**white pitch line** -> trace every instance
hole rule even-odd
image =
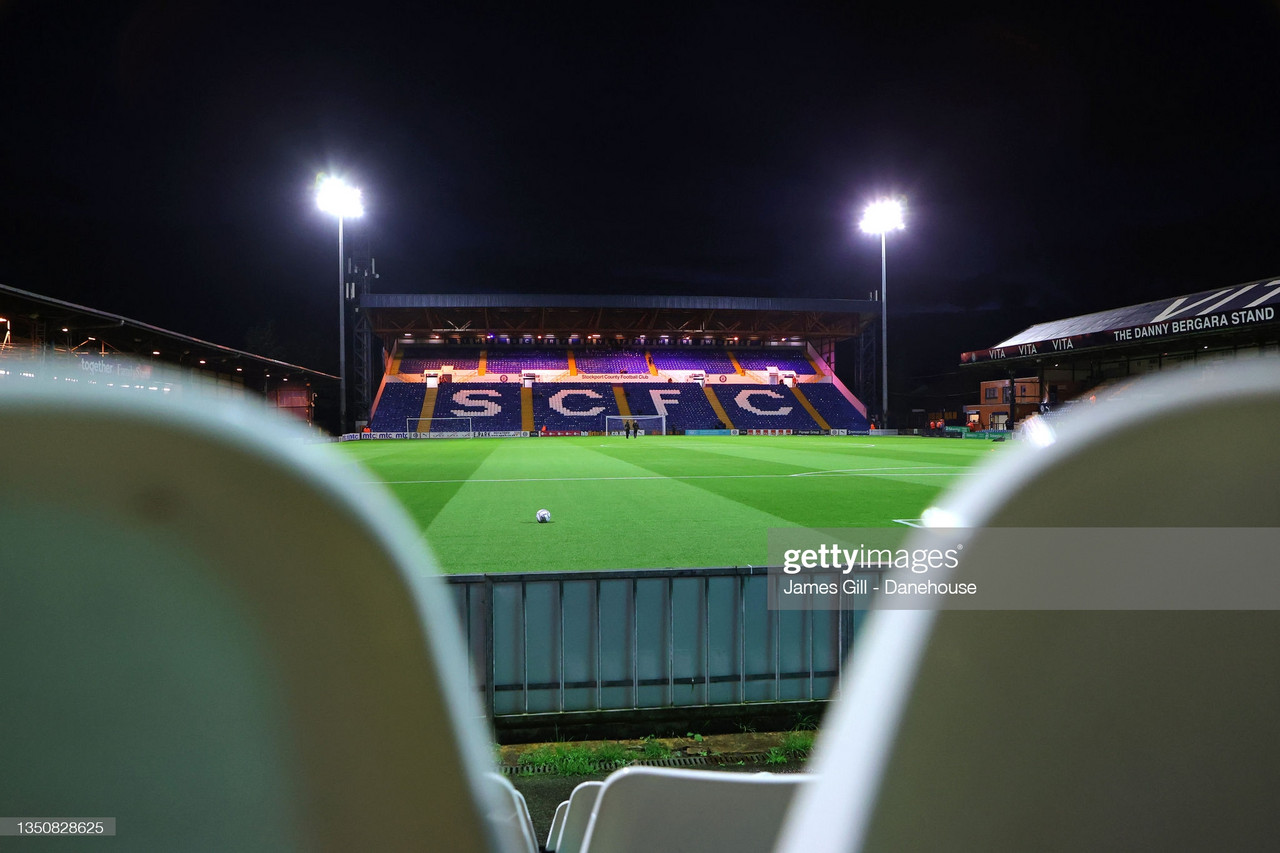
[[[679,475],[671,476],[657,475],[635,476],[583,477],[477,478],[381,481],[365,481],[393,485],[488,483],[563,482],[628,481],[669,480],[738,479],[787,478],[804,475],[794,473],[790,474],[696,475]],[[806,472],[822,474],[841,474],[845,476],[866,476],[884,473],[915,472],[909,476],[942,476],[968,474],[970,471],[935,471],[925,470],[944,466],[922,466],[918,468],[893,468],[849,469],[839,472]]]
[[[826,475],[831,474],[849,474],[876,473],[884,471],[918,471],[938,469],[956,470],[962,466],[948,465],[932,465],[930,466],[890,466],[873,468],[851,469],[833,469],[805,472],[799,472],[787,475],[793,477]]]

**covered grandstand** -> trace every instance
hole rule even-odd
[[[53,376],[60,380],[163,393],[180,393],[188,386],[217,394],[253,393],[264,397],[274,406],[308,423],[325,421],[324,413],[317,417],[317,407],[336,411],[339,377],[207,341],[130,318],[0,284],[0,381]]]
[[[366,405],[368,434],[434,433],[451,434],[461,429],[492,435],[601,432],[609,419],[662,416],[666,432],[730,431],[796,434],[866,430],[879,415],[862,401],[875,396],[878,301],[667,297],[491,296],[363,293],[359,300],[356,351],[370,362],[356,408]],[[836,346],[851,341],[852,364],[841,364],[843,379],[836,372]]]
[[[1280,355],[1280,279],[1261,280],[1036,324],[995,345],[961,354],[961,366],[973,371],[982,382],[985,399],[966,407],[968,418],[987,428],[989,419],[1009,427],[1033,413],[1052,410],[1084,396],[1121,392],[1133,377],[1194,363],[1211,369],[1225,360]],[[999,396],[991,393],[997,382],[1005,386]]]

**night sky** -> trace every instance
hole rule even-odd
[[[363,186],[369,215],[349,226],[349,239],[377,257],[380,292],[539,292],[864,297],[879,286],[879,242],[855,229],[861,206],[882,193],[905,198],[909,229],[889,237],[892,373],[901,388],[955,369],[960,351],[984,347],[1037,322],[1279,274],[1280,7],[1265,3],[1012,4],[986,12],[978,4],[852,3],[412,3],[68,2],[0,0],[0,282],[325,370],[336,370],[336,223],[313,207],[315,174],[335,170]]]

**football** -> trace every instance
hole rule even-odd
[[[546,509],[539,509],[536,514],[537,523],[546,523],[550,521],[550,512]]]

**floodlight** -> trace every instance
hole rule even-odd
[[[888,392],[887,323],[887,293],[886,236],[888,232],[905,228],[903,203],[895,199],[882,199],[868,205],[859,224],[860,229],[865,233],[879,235],[881,239],[881,270],[882,274],[880,299],[881,331],[880,349],[881,353],[881,380],[882,387],[881,418],[887,422],[889,405]]]
[[[323,211],[342,218],[349,218],[362,216],[364,212],[361,190],[346,184],[342,179],[330,176],[323,176],[317,181],[316,196],[317,206]]]
[[[883,234],[890,231],[905,229],[903,204],[899,201],[891,199],[877,201],[868,205],[859,224],[860,229],[865,233],[876,234]]]
[[[363,216],[364,210],[360,189],[347,185],[341,178],[322,174],[317,178],[316,199],[319,209],[337,217],[338,223],[339,311],[339,369],[340,401],[339,434],[345,433],[347,410],[345,319],[346,286],[344,270],[343,231],[344,219]]]

